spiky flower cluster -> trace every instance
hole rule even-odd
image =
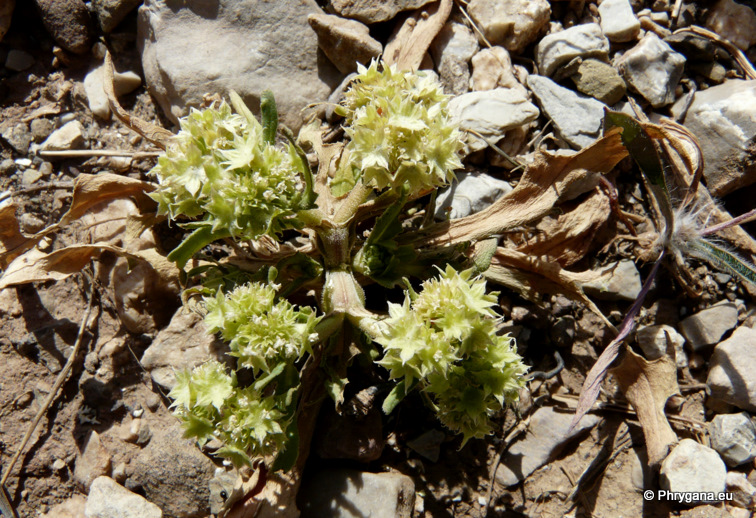
[[[285,439],[284,431],[286,424],[282,422],[285,405],[283,397],[272,395],[264,396],[254,385],[244,388],[238,388],[236,376],[219,362],[213,360],[196,367],[193,371],[176,372],[176,384],[169,395],[174,401],[171,406],[182,420],[186,436],[194,438],[202,445],[215,437],[225,444],[216,453],[231,460],[238,466],[251,464],[250,456],[271,454],[279,450]]]
[[[439,278],[426,281],[420,294],[409,292],[402,305],[390,303],[385,336],[378,340],[384,347],[385,355],[379,363],[389,369],[391,378],[404,380],[407,388],[419,381],[419,387],[430,396],[441,422],[450,429],[464,435],[464,442],[473,437],[482,437],[492,431],[491,417],[505,405],[516,401],[527,369],[516,351],[513,337],[496,335],[496,327],[499,317],[492,308],[497,301],[495,293],[486,293],[484,280],[472,277],[472,270],[458,272],[448,265]]]
[[[231,350],[230,355],[237,358],[237,363],[240,368],[252,368],[255,374],[262,372],[269,373],[281,363],[291,364],[311,349],[311,342],[318,338],[313,329],[320,319],[310,307],[296,308],[284,298],[276,302],[276,291],[273,286],[257,282],[239,286],[225,295],[220,289],[215,297],[205,298],[207,313],[204,321],[210,333],[219,332],[222,338],[228,342]]]
[[[233,113],[229,105],[223,102],[218,109],[192,110],[189,116],[181,120],[181,129],[151,172],[158,178],[159,186],[152,196],[159,204],[158,213],[169,215],[173,219],[183,215],[191,218],[202,217],[202,221],[192,223],[193,227],[208,226],[214,232],[225,232],[234,237],[254,239],[262,235],[275,233],[291,226],[290,218],[303,192],[303,184],[295,151],[290,145],[287,152],[263,141],[261,124],[250,113],[246,116]]]
[[[462,146],[457,126],[452,123],[447,112],[448,96],[443,93],[440,83],[429,75],[400,71],[394,66],[380,65],[374,60],[368,68],[360,66],[352,87],[347,93],[341,113],[346,116],[346,132],[352,141],[348,144],[351,162],[361,171],[363,182],[381,189],[388,187],[396,189],[406,184],[414,192],[444,184],[454,178],[453,171],[463,166],[457,153]]]

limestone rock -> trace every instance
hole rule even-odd
[[[529,432],[524,438],[516,442],[506,451],[496,472],[496,481],[507,487],[514,485],[523,480],[533,472],[557,456],[570,441],[597,424],[599,419],[596,415],[586,414],[572,431],[568,432],[573,416],[570,412],[563,413],[555,411],[552,407],[541,407],[531,417]]]
[[[756,489],[749,481],[745,474],[733,471],[727,473],[726,480],[726,489],[728,493],[732,493],[734,505],[742,507],[749,510],[753,510],[756,503]]]
[[[668,336],[674,348],[676,363],[678,368],[685,368],[688,364],[687,357],[683,347],[686,339],[672,327],[667,325],[653,325],[639,328],[636,333],[636,340],[643,351],[647,359],[652,361],[661,358],[666,354],[667,342],[667,336]]]
[[[104,90],[105,69],[103,64],[93,69],[85,76],[84,83],[84,87],[90,109],[97,117],[106,120],[110,118],[111,112],[108,100]],[[113,82],[114,89],[116,96],[124,95],[133,91],[141,85],[141,78],[134,72],[128,71],[123,73],[117,72],[114,73]]]
[[[715,451],[691,439],[682,439],[662,463],[660,474],[660,484],[663,489],[671,492],[722,493],[725,489],[726,468],[723,461]],[[697,500],[686,505],[708,502],[705,500]]]
[[[513,190],[509,183],[495,178],[487,174],[478,172],[463,172],[457,174],[457,180],[451,186],[440,191],[437,197],[434,216],[438,219],[458,219],[479,212],[492,204],[499,198]]]
[[[703,151],[705,162],[704,176],[708,188],[714,196],[723,196],[739,188],[750,184],[756,181],[756,163],[753,159],[756,147],[752,142],[756,136],[756,80],[745,81],[732,79],[721,84],[696,93],[684,120],[684,125],[697,137]],[[683,98],[672,107],[673,116],[679,115],[685,103]]]
[[[82,452],[77,458],[74,471],[74,479],[80,487],[86,491],[98,477],[110,475],[112,464],[111,454],[103,445],[98,432],[92,431],[88,437]]]
[[[508,51],[499,45],[494,47],[483,49],[473,56],[472,61],[472,89],[475,91],[485,91],[500,87],[520,89],[526,94],[524,85],[518,82],[514,74],[510,55]]]
[[[742,3],[738,3],[733,0],[720,0],[708,13],[705,22],[707,28],[724,37],[743,51],[756,44],[756,14],[750,6]]]
[[[330,6],[336,13],[344,17],[355,19],[367,24],[377,23],[389,20],[393,18],[401,11],[417,9],[433,0],[330,0]]]
[[[468,92],[470,75],[469,62],[478,50],[479,46],[477,38],[466,25],[455,22],[447,22],[433,41],[429,49],[445,91],[455,95],[460,95]]]
[[[337,16],[315,13],[308,15],[309,24],[317,34],[319,47],[342,74],[348,74],[357,70],[357,63],[365,65],[382,53],[382,44],[371,37],[367,26],[355,20],[349,20]]]
[[[756,329],[741,326],[733,332],[731,337],[717,345],[710,360],[710,368],[707,383],[711,391],[711,397],[724,401],[751,412],[756,412],[756,371],[753,367],[756,363]]]
[[[141,359],[142,366],[149,372],[156,383],[168,389],[172,389],[175,384],[174,370],[190,369],[211,359],[224,360],[224,346],[213,336],[207,332],[200,316],[183,306],[175,314],[167,327],[159,332],[153,342],[144,353]]]
[[[85,518],[162,518],[163,514],[159,507],[139,495],[133,493],[108,477],[100,476],[92,484],[87,500],[85,511]]]
[[[507,130],[521,126],[535,120],[539,114],[538,108],[530,102],[522,92],[516,89],[508,88],[497,88],[493,90],[469,93],[455,97],[449,102],[449,112],[453,120],[459,124],[462,129],[472,129],[489,138],[497,140],[503,136]],[[468,136],[468,146],[471,151],[485,149],[489,144],[474,136]]]
[[[577,149],[585,147],[594,142],[599,135],[604,114],[604,104],[592,98],[586,97],[566,88],[560,86],[547,77],[536,75],[530,75],[527,80],[528,86],[535,96],[542,110],[553,122],[560,135],[568,144]]]
[[[634,40],[638,36],[640,29],[640,22],[634,13],[629,0],[603,0],[598,8],[601,28],[604,34],[610,41],[617,42],[625,42]]]
[[[468,13],[492,45],[501,45],[511,52],[519,53],[529,44],[534,41],[547,25],[551,14],[550,4],[545,0],[471,0],[468,5]]]
[[[410,477],[397,473],[371,473],[345,469],[333,469],[315,473],[303,482],[299,498],[301,505],[302,518],[328,517],[333,518],[345,518],[357,516],[369,516],[373,518],[411,518],[413,512],[415,496],[414,483]]]
[[[234,89],[258,115],[261,92],[268,89],[274,92],[281,122],[296,132],[303,123],[301,109],[312,103],[326,100],[331,91],[341,80],[341,76],[329,60],[318,54],[317,37],[306,20],[309,13],[322,13],[314,0],[284,0],[273,2],[258,0],[220,0],[216,2],[189,0],[175,5],[156,0],[146,0],[139,10],[137,43],[142,54],[142,63],[147,86],[168,117],[175,121],[187,112],[189,107],[199,105],[205,95],[216,93],[225,96]]]
[[[600,275],[595,279],[582,285],[583,289],[590,295],[602,300],[621,300],[634,301],[640,293],[642,286],[640,275],[633,261],[629,260],[623,260],[616,263],[610,264],[605,267],[600,271]]]
[[[595,57],[606,60],[609,50],[609,42],[603,34],[599,25],[595,23],[589,23],[575,26],[565,30],[545,36],[536,46],[535,55],[540,75],[551,77],[559,67],[578,57],[584,58]]]
[[[76,54],[82,54],[89,51],[93,36],[92,21],[88,10],[83,0],[34,0],[41,15],[44,26],[48,32],[62,48]]]
[[[81,149],[85,145],[84,128],[80,121],[75,120],[69,122],[51,134],[40,146],[40,150],[64,150]]]
[[[109,33],[115,29],[125,17],[142,3],[142,0],[92,0],[92,5],[97,17],[100,27],[104,33]]]
[[[738,321],[738,313],[736,304],[727,302],[726,303],[718,304],[697,313],[686,318],[680,322],[680,328],[682,333],[695,351],[707,346],[716,344],[722,337],[726,333],[735,327]]]
[[[672,50],[670,46],[660,39],[656,34],[649,32],[642,38],[638,44],[624,54],[618,61],[617,66],[627,83],[642,96],[655,108],[659,108],[675,101],[675,90],[682,76],[686,60],[684,56]]]
[[[716,415],[713,420],[709,423],[708,428],[712,446],[729,466],[737,466],[752,461],[756,456],[756,427],[750,417],[746,412],[734,414],[724,414]]]

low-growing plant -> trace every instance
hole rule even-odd
[[[219,239],[230,239],[239,250],[262,244],[289,250],[259,263],[258,270],[218,265],[199,257],[199,266],[186,274],[197,285],[189,291],[202,297],[206,328],[228,342],[233,367],[213,361],[179,374],[171,394],[175,411],[184,423],[186,434],[203,443],[216,438],[224,444],[216,453],[238,465],[251,464],[254,457],[278,458],[273,467],[287,469],[297,457],[298,427],[307,368],[322,367],[328,377],[326,385],[336,401],[343,397],[345,364],[340,363],[340,349],[332,345],[354,328],[371,344],[363,352],[396,383],[382,407],[389,413],[413,388],[420,391],[446,428],[463,435],[463,442],[493,432],[492,418],[507,405],[516,401],[527,371],[511,337],[497,333],[496,293],[486,293],[486,283],[456,247],[421,253],[397,241],[405,231],[422,225],[408,217],[408,205],[454,179],[454,170],[460,168],[460,134],[447,112],[448,97],[433,76],[399,71],[376,62],[360,70],[338,111],[343,117],[348,141],[334,178],[312,176],[305,153],[292,140],[284,147],[276,142],[277,119],[272,95],[264,95],[261,125],[236,94],[231,93],[231,103],[192,112],[152,173],[159,184],[152,196],[159,204],[159,211],[193,232],[169,256],[183,268],[203,247]],[[407,283],[405,304],[390,304],[387,316],[366,309],[363,285],[375,282],[388,287]],[[296,306],[288,300],[306,288],[319,293],[319,307]],[[438,265],[438,277],[424,282],[418,294],[407,277],[426,278],[429,265]],[[298,234],[315,237],[314,246],[307,251],[291,246]]]

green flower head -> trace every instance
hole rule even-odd
[[[281,362],[291,364],[303,355],[304,351],[311,351],[311,342],[317,339],[314,327],[320,319],[310,307],[296,308],[284,298],[276,302],[275,286],[256,282],[237,287],[225,295],[220,289],[216,296],[205,298],[207,313],[205,317],[205,323],[211,333],[219,332],[223,339],[229,342],[232,356],[237,358],[238,366],[252,368],[256,374],[263,372],[269,373]]]
[[[283,150],[264,141],[262,125],[250,114],[237,114],[224,102],[217,108],[210,108],[200,111],[193,108],[190,115],[180,121],[181,129],[151,172],[158,179],[158,189],[151,195],[159,204],[158,212],[174,219],[183,216],[202,219],[192,223],[192,227],[210,227],[213,232],[224,231],[237,238],[254,239],[266,234],[271,235],[293,226],[292,219],[304,189],[300,162],[291,144],[288,150]]]
[[[514,338],[495,334],[499,318],[493,309],[497,299],[495,293],[485,293],[485,280],[472,277],[472,270],[458,272],[448,265],[439,277],[425,282],[420,294],[408,293],[403,304],[390,304],[385,336],[376,340],[383,345],[385,355],[379,363],[390,371],[390,378],[404,380],[405,386],[410,387],[417,383],[420,389],[428,394],[442,423],[449,428],[464,435],[464,441],[490,433],[492,428],[491,417],[505,405],[517,402],[519,390],[524,385],[527,368],[516,351]]]
[[[351,163],[361,172],[363,182],[382,190],[387,187],[397,189],[406,184],[415,192],[445,184],[454,178],[453,170],[463,167],[457,152],[462,148],[458,129],[451,121],[447,112],[448,96],[443,94],[441,85],[431,75],[399,71],[393,66],[380,65],[374,60],[368,68],[360,66],[352,87],[346,94],[345,105],[339,110],[346,118],[346,132],[352,141],[348,144]]]

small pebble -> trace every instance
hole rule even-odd
[[[34,57],[23,51],[14,49],[9,51],[5,63],[5,67],[13,71],[19,72],[27,69],[34,65],[35,61]]]

